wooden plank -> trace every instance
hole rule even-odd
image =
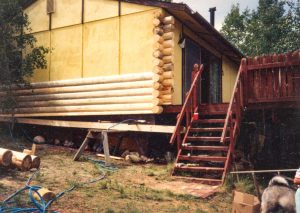
[[[111,130],[124,131],[145,132],[168,133],[172,134],[175,129],[175,126],[156,125],[140,124],[129,124],[121,123],[123,124],[113,123],[90,122],[71,121],[55,120],[40,119],[20,118],[16,118],[15,121],[17,123],[29,124],[34,125],[53,126],[60,127],[74,128],[93,129],[106,130],[112,126],[115,126],[110,129]],[[0,117],[0,122],[10,122],[12,118],[6,117]]]
[[[82,154],[84,150],[88,144],[90,137],[92,136],[91,131],[88,131],[88,132],[83,142],[78,150],[75,155],[73,159],[75,161],[79,160],[79,159]]]
[[[300,60],[296,60],[298,61],[282,62],[280,62],[264,64],[256,64],[250,65],[248,66],[248,70],[267,69],[265,68],[275,68],[291,66],[295,66],[300,65]]]

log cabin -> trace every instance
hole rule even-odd
[[[193,179],[206,183],[219,184],[224,182],[225,175],[229,168],[242,117],[243,110],[247,107],[273,103],[280,100],[296,101],[299,94],[295,82],[292,78],[293,71],[279,72],[280,68],[286,66],[299,66],[299,53],[242,60],[243,55],[208,22],[201,15],[182,3],[171,3],[152,0],[30,0],[23,6],[31,24],[31,31],[27,32],[33,34],[37,40],[37,44],[48,48],[52,51],[46,56],[48,64],[45,70],[36,70],[33,76],[29,79],[31,83],[30,88],[16,88],[15,94],[19,104],[13,113],[17,123],[107,130],[113,126],[116,131],[135,131],[172,134],[170,144],[177,144],[178,152],[173,174],[179,177],[191,171]],[[125,122],[133,119],[137,121],[144,119],[148,124],[129,125]],[[283,79],[290,82],[285,84],[284,93],[279,93],[279,82]],[[3,122],[9,118],[10,114],[1,114]],[[274,74],[274,68],[278,75],[267,75],[267,71]],[[260,74],[262,67],[266,73]],[[112,122],[102,123],[98,120]],[[75,120],[88,121],[83,123]],[[267,91],[263,86],[269,86]]]

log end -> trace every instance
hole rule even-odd
[[[4,166],[8,166],[11,165],[12,161],[12,157],[13,155],[11,151],[9,150],[4,151],[2,154],[1,152],[0,159],[0,164]]]

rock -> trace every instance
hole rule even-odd
[[[55,144],[53,145],[60,145],[61,141],[58,139],[54,139],[53,143]]]
[[[44,137],[39,135],[37,137],[36,135],[33,139],[34,143],[41,144],[45,143],[46,141]]]

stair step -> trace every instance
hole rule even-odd
[[[221,132],[223,131],[223,127],[218,127],[220,128],[190,128],[190,132]]]
[[[195,120],[194,123],[225,123],[225,119],[197,119],[199,120]]]
[[[173,175],[174,178],[185,180],[189,181],[202,183],[205,184],[214,185],[218,185],[222,184],[222,180],[220,179],[213,179],[203,178],[189,177],[179,176]]]
[[[205,155],[201,156],[202,155],[197,156],[193,155],[190,156],[186,155],[180,155],[178,158],[178,160],[182,160],[195,161],[206,161],[221,162],[225,162],[227,158],[226,157],[218,156],[209,156]]]
[[[210,137],[194,136],[188,136],[187,139],[187,141],[208,141],[217,142],[219,141],[220,143],[221,137]],[[225,141],[227,141],[231,138],[229,137],[227,137],[226,136]]]
[[[175,170],[182,171],[200,172],[223,172],[224,170],[224,168],[218,167],[196,167],[186,166],[182,166],[180,167],[175,167]]]
[[[192,150],[207,151],[228,151],[228,146],[184,146],[183,144],[182,149],[185,150]]]

